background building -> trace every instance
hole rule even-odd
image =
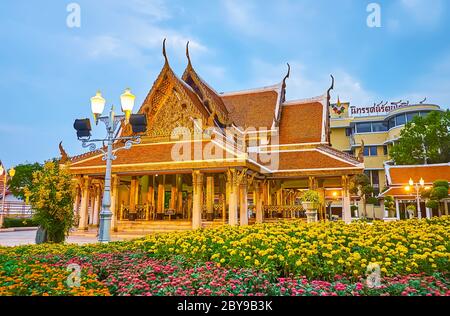
[[[365,107],[358,107],[350,105],[350,103],[340,103],[338,99],[338,104],[330,104],[330,109],[331,145],[337,149],[358,157],[358,155],[363,145],[365,172],[370,178],[375,191],[375,197],[386,187],[386,176],[384,168],[384,163],[390,159],[389,154],[390,148],[399,138],[400,132],[406,123],[412,120],[415,116],[419,115],[423,116],[432,111],[442,111],[438,105],[430,104],[426,104],[424,100],[417,104],[409,104],[409,102],[387,102]]]

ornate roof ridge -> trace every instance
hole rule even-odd
[[[323,151],[334,155],[339,157],[340,158],[347,160],[351,163],[356,164],[361,164],[361,162],[357,160],[357,158],[352,155],[346,153],[336,149],[328,145],[324,144],[317,146],[316,148]]]
[[[282,82],[269,86],[266,86],[258,88],[243,90],[228,92],[223,92],[219,93],[220,98],[221,97],[226,97],[238,95],[242,95],[260,93],[270,91],[274,91],[278,93],[278,94],[282,92],[281,91]]]
[[[317,96],[309,98],[299,99],[292,100],[284,102],[283,103],[282,105],[285,106],[294,105],[298,105],[312,103],[316,102],[323,103],[323,101],[326,101],[327,94],[325,92],[324,94]]]

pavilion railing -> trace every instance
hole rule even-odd
[[[300,205],[264,205],[263,207],[264,213],[264,217],[267,218],[302,218],[306,217],[305,211],[303,207]]]

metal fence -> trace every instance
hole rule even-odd
[[[0,202],[0,212],[4,215],[2,216],[6,217],[30,218],[33,214],[33,211],[30,205],[25,204],[24,202],[18,201],[8,201],[10,202],[5,201],[3,209],[3,214],[2,212],[2,208],[3,204]]]

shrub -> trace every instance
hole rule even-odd
[[[320,196],[318,192],[313,190],[308,190],[304,192],[301,198],[302,201],[305,202],[312,202],[317,204],[320,203]]]
[[[443,187],[447,189],[447,190],[449,189],[449,185],[447,180],[436,180],[433,184],[434,187]]]
[[[378,199],[374,197],[368,197],[367,200],[367,204],[379,205],[378,204]]]
[[[4,221],[4,225],[3,223],[4,228],[24,227],[36,227],[40,225],[35,221],[33,219],[13,218],[5,218]]]
[[[33,174],[33,186],[24,190],[26,194],[30,196],[30,202],[35,212],[35,221],[45,230],[48,235],[46,240],[50,242],[63,242],[66,236],[73,224],[74,218],[73,206],[74,194],[74,188],[71,176],[65,168],[60,168],[57,162],[50,161],[44,164],[42,171],[38,171]]]
[[[427,200],[426,206],[427,208],[436,209],[439,207],[439,202],[434,200],[429,200],[428,202]]]

